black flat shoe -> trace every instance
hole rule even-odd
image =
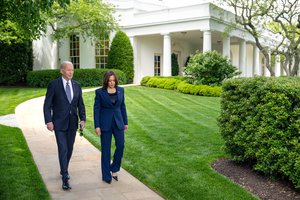
[[[68,180],[64,180],[66,181],[63,181],[62,188],[63,190],[67,190],[71,189],[71,185],[70,187]]]
[[[117,181],[118,181],[118,176],[112,176],[113,179]]]
[[[102,180],[108,184],[111,184],[112,180]]]

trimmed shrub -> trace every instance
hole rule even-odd
[[[29,41],[28,42],[20,43],[16,43],[8,44],[1,42],[0,43],[0,84],[7,85],[13,85],[21,83],[24,84],[26,81],[26,77],[28,72],[32,70],[33,62],[33,58],[32,43],[33,42]]]
[[[223,56],[216,51],[211,51],[203,53],[196,52],[196,54],[191,56],[188,63],[186,69],[185,67],[185,72],[188,78],[188,82],[195,85],[199,84],[208,85],[212,85],[212,86],[216,85],[220,86],[223,80],[228,79],[240,74],[240,72],[236,72],[237,68],[230,64],[228,58]]]
[[[294,183],[296,188],[300,188],[300,106],[300,78],[288,78],[284,77],[276,78],[257,77],[255,78],[241,78],[224,81],[222,90],[223,89],[221,101],[221,114],[218,120],[221,134],[225,141],[226,150],[230,153],[234,160],[251,163],[255,169],[272,176],[277,177],[285,176]]]
[[[182,93],[197,95],[206,96],[212,96],[219,97],[221,94],[221,87],[217,86],[214,87],[205,85],[193,85],[185,82],[186,77],[161,77],[157,76],[153,77],[147,76],[142,79],[141,84],[142,85],[149,87],[154,87],[172,90],[176,90]]]
[[[132,83],[133,82],[134,74],[133,53],[133,49],[131,45],[130,41],[128,37],[124,32],[120,31],[118,31],[113,39],[108,55],[108,60],[107,64],[108,68],[111,68],[118,69],[124,72],[126,76],[128,83]]]
[[[125,84],[126,82],[126,78],[125,74],[121,71],[116,69],[102,69],[96,68],[98,69],[92,68],[94,69],[75,69],[73,79],[77,81],[82,87],[95,86],[101,86],[102,84],[103,77],[106,72],[107,71],[111,70],[115,72],[119,80],[119,84]],[[35,87],[47,87],[50,81],[55,79],[61,76],[59,68],[54,70],[46,70],[32,71],[28,74],[27,78],[27,82],[28,86]]]
[[[179,72],[179,66],[177,57],[175,53],[172,53],[171,56],[171,60],[172,72],[172,76],[178,76]]]
[[[196,85],[190,84],[186,82],[180,82],[177,87],[177,90],[182,93],[197,95],[202,96],[207,96],[218,97],[221,95],[221,91],[222,93],[221,87],[217,86],[200,85]]]

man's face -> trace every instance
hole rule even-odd
[[[62,70],[61,68],[61,73],[64,78],[64,79],[68,80],[72,79],[74,73],[74,69],[72,64],[65,64],[65,66]]]

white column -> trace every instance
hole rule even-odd
[[[164,35],[163,33],[163,63],[162,76],[171,76],[171,38],[169,33],[165,33]]]
[[[275,76],[278,76],[276,77],[281,76],[281,69],[280,60],[280,56],[278,55],[276,55],[275,62]]]
[[[246,77],[247,76],[246,65],[246,41],[243,39],[241,39],[239,46],[239,70],[242,72],[240,76],[242,77]]]
[[[210,51],[212,50],[211,45],[212,41],[211,36],[211,32],[209,31],[204,31],[203,34],[203,52]]]
[[[254,75],[259,75],[260,77],[261,73],[261,67],[259,61],[259,54],[260,52],[258,47],[254,44],[253,47],[253,63]]]
[[[227,58],[230,59],[230,37],[224,37],[223,40],[223,52],[222,50],[223,56],[229,57]]]
[[[133,50],[134,71],[134,76],[133,83],[138,84],[139,84],[141,79],[141,75],[140,71],[142,71],[138,68],[137,61],[138,58],[137,53],[137,45],[136,38],[133,36],[129,36],[130,40]]]

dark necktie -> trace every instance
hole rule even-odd
[[[71,95],[71,91],[69,83],[69,81],[67,81],[66,88],[66,94],[69,101],[70,104],[72,100]]]

